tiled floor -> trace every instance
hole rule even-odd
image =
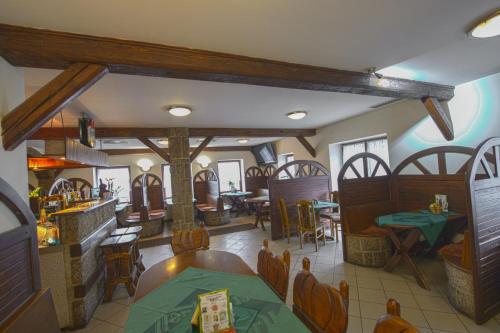
[[[455,311],[448,302],[445,295],[446,278],[442,265],[438,260],[422,259],[418,261],[419,267],[424,271],[431,285],[431,292],[420,288],[407,270],[401,264],[394,273],[387,273],[380,269],[359,267],[343,262],[341,243],[329,242],[320,248],[320,252],[315,252],[313,244],[305,244],[304,249],[300,249],[297,238],[293,238],[290,245],[284,240],[274,242],[270,241],[270,249],[276,253],[287,249],[291,252],[292,260],[291,282],[287,304],[291,304],[292,297],[293,279],[301,267],[302,258],[306,256],[311,260],[311,270],[320,281],[338,286],[340,280],[347,280],[350,289],[349,320],[348,332],[357,333],[371,333],[377,318],[386,312],[385,303],[388,298],[396,298],[401,304],[403,318],[417,326],[422,333],[430,332],[439,333],[451,332],[490,333],[500,333],[500,315],[481,326],[477,326],[473,321]],[[98,307],[89,326],[85,329],[76,332],[107,333],[123,332],[131,301],[124,288],[119,288],[115,291],[113,302],[103,304]],[[258,252],[265,238],[270,238],[270,231],[254,230],[210,237],[210,248],[232,252],[239,255],[255,270]],[[146,268],[173,255],[169,244],[142,250]]]

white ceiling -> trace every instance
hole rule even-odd
[[[47,1],[42,5],[36,0],[0,0],[0,22],[4,23],[181,46],[308,64],[360,71],[372,66],[379,68],[397,66],[414,73],[416,79],[454,85],[500,71],[500,37],[483,40],[470,39],[464,35],[472,23],[485,14],[500,6],[500,0],[322,0],[312,3],[304,0],[244,1],[225,0],[197,1],[150,0],[142,1],[123,0]],[[316,128],[370,110],[370,106],[384,102],[385,98],[356,95],[208,82],[109,74],[103,78],[65,111],[65,124],[70,125],[81,112],[87,112],[97,120],[98,126],[168,127],[173,126],[206,127]],[[57,71],[34,69],[26,69],[26,82],[28,94],[55,76]],[[172,104],[187,104],[193,107],[193,114],[185,118],[176,118],[163,111],[164,107]],[[283,116],[288,112],[302,109],[309,111],[310,115],[301,121],[293,121]]]

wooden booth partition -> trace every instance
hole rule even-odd
[[[396,208],[396,203],[391,192],[391,172],[387,164],[379,156],[369,153],[361,153],[352,157],[345,163],[338,176],[339,198],[342,226],[343,250],[344,260],[358,265],[378,267],[383,266],[390,254],[390,248],[387,237],[376,228],[375,217],[394,212]]]
[[[473,251],[473,259],[472,272],[474,288],[475,318],[476,323],[483,323],[500,312],[500,189],[500,138],[493,138],[486,141],[477,148],[473,156],[472,162],[468,165],[467,173],[468,182],[467,184],[470,196],[468,203],[468,219]]]
[[[41,290],[40,264],[38,250],[36,222],[32,212],[16,191],[6,182],[0,178],[0,206],[3,226],[0,235],[0,332],[60,332],[50,290]]]
[[[265,195],[267,191],[262,191],[268,189],[268,180],[269,176],[264,175],[264,171],[258,167],[252,166],[246,170],[245,175],[245,179],[246,191],[252,192],[252,196],[258,196]]]
[[[163,185],[161,179],[157,175],[150,173],[146,173],[136,177],[132,182],[132,198],[133,212],[140,212],[143,205],[144,199],[143,191],[147,191],[146,196],[149,202],[149,210],[163,210],[165,207],[164,192]]]
[[[209,204],[209,197],[215,197],[216,200],[219,196],[219,182],[218,177],[214,170],[210,168],[211,169],[202,170],[195,174],[193,178],[193,194],[197,204]]]
[[[296,219],[297,212],[295,207],[298,200],[311,200],[315,199],[319,200],[328,201],[331,188],[331,179],[330,174],[326,168],[318,162],[307,160],[297,160],[286,164],[277,169],[269,178],[269,191],[271,211],[271,234],[273,241],[283,237],[282,232],[281,220],[278,201],[281,197],[284,199],[287,206],[289,217],[292,221]]]

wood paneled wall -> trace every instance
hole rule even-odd
[[[132,182],[132,186],[131,190],[132,194],[132,199],[133,211],[136,212],[140,211],[141,207],[143,204],[143,188],[145,185],[146,189],[147,200],[149,201],[151,210],[155,210],[164,209],[165,205],[163,184],[161,180],[157,175],[150,173],[146,173],[146,174],[137,176]],[[143,176],[145,175],[145,184],[143,184]]]

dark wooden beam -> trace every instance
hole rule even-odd
[[[307,137],[316,135],[316,129],[254,129],[250,128],[246,129],[230,128],[190,128],[189,133],[191,137],[205,137],[209,136],[218,137],[295,137],[299,135]],[[168,128],[97,128],[96,129],[96,138],[133,138],[137,137],[158,138],[163,138],[168,136]],[[49,128],[45,127],[40,129],[31,135],[30,139],[37,140],[45,140],[62,139],[65,137],[70,137],[75,138],[79,137],[79,129],[75,127],[73,128]]]
[[[5,116],[2,120],[2,127],[3,145],[6,150],[13,150],[59,112],[68,104],[80,95],[104,75],[107,73],[107,68],[102,65],[79,63],[75,63],[70,66]]]
[[[142,154],[153,153],[152,149],[146,148],[136,148],[132,149],[106,149],[100,150],[110,155],[119,155],[138,154]],[[251,146],[219,146],[217,147],[205,147],[202,151],[221,152],[242,152],[251,151]],[[169,150],[166,148],[160,148],[163,152],[168,154]],[[190,151],[194,152],[195,148],[190,148]]]
[[[202,152],[204,148],[206,148],[208,144],[212,141],[213,137],[214,136],[209,136],[205,138],[196,149],[192,152],[190,156],[190,160],[191,162],[196,159],[197,156]]]
[[[305,137],[301,136],[296,136],[297,139],[311,155],[314,159],[316,156],[316,152],[315,150],[307,140]]]
[[[379,78],[371,74],[270,60],[223,53],[177,47],[141,42],[22,27],[2,24],[0,28],[0,55],[15,66],[63,69],[76,62],[99,63],[108,66],[112,73],[116,73],[225,82],[277,87],[350,93],[398,98],[418,99],[428,96],[435,97],[440,100],[450,100],[453,96],[454,88],[450,86],[386,77]]]
[[[454,134],[453,125],[446,102],[441,102],[437,99],[433,97],[427,97],[421,99],[428,112],[431,117],[446,140],[450,141],[454,139]]]
[[[137,139],[139,140],[145,145],[157,154],[162,158],[168,163],[170,162],[170,155],[163,149],[159,147],[150,140],[148,138],[142,137],[138,137]]]

